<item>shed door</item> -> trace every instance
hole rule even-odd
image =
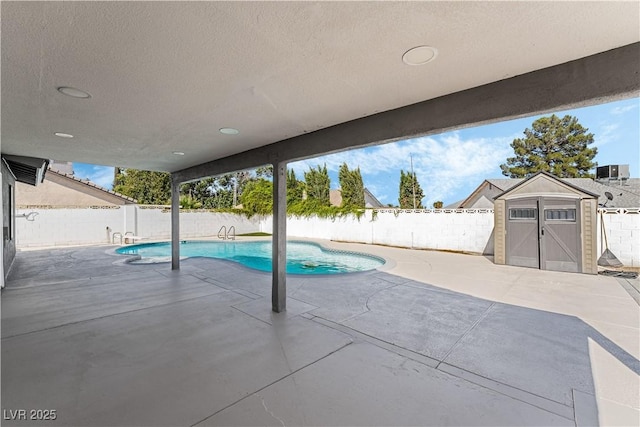
[[[579,202],[574,199],[541,199],[545,212],[540,212],[541,228],[540,250],[541,264],[540,268],[547,270],[577,272],[581,272],[581,251]]]
[[[535,198],[507,201],[506,223],[507,221],[506,247],[506,263],[510,265],[527,267],[540,268],[539,235],[539,198]]]
[[[556,271],[581,272],[581,249],[579,200],[571,199],[562,199],[535,197],[531,198],[507,201],[506,263],[510,265],[537,268]]]

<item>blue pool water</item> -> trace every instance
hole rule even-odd
[[[317,244],[309,242],[287,241],[287,274],[332,274],[371,270],[383,265],[385,261],[381,258],[359,253],[329,250]],[[180,245],[180,257],[205,257],[225,259],[237,262],[251,268],[263,271],[271,271],[272,267],[271,252],[271,241],[232,242],[204,241],[183,241]],[[116,250],[117,254],[138,255],[142,257],[141,262],[161,262],[170,260],[171,252],[171,242],[166,242],[141,244],[122,247]]]

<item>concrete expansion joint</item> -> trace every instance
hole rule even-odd
[[[232,306],[229,307],[238,312],[262,323],[271,327],[273,325],[265,320],[246,312],[237,307],[232,305]],[[229,291],[232,292],[234,291]]]
[[[575,421],[574,407],[530,392],[475,373],[447,363],[441,362],[436,369],[447,374],[508,397],[525,403],[545,411],[553,413],[569,420]]]
[[[342,350],[354,342],[350,341],[316,360],[290,372],[278,379],[264,386],[253,392],[248,394],[200,420],[190,426],[191,427],[195,427],[221,412],[245,400],[250,397],[255,396],[261,398],[260,393],[264,390],[276,384],[317,363],[325,359]],[[280,419],[274,416],[277,419],[284,424]],[[263,407],[265,405],[263,400]]]
[[[390,342],[382,340],[349,327],[318,316],[316,316],[309,320],[312,320],[325,326],[348,335],[356,342],[365,342],[395,353],[399,355],[430,367],[435,368],[439,361],[430,357],[402,347]]]
[[[453,351],[464,339],[466,337],[470,334],[481,321],[485,319],[493,308],[497,302],[492,302],[486,310],[478,318],[469,328],[465,333],[461,335],[459,339],[454,343],[442,359],[436,368],[447,359],[447,358]]]
[[[2,337],[1,341],[7,340],[18,337],[66,327],[72,325],[88,323],[99,320],[142,311],[154,309],[187,302],[227,292],[226,290],[222,292],[217,291],[210,294],[202,295],[195,297],[170,302],[162,304],[158,304],[154,305],[110,314],[102,316],[94,317],[66,323],[49,327]]]
[[[542,410],[558,415],[571,421],[575,420],[573,407],[492,379],[477,374],[447,363],[443,360],[438,360],[414,351],[363,333],[341,324],[330,321],[319,316],[314,316],[311,320],[336,330],[350,335],[356,344],[365,342],[416,362],[456,378],[530,405]],[[469,330],[473,329],[488,313],[495,303],[493,303]]]

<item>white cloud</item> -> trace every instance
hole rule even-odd
[[[410,160],[413,155],[413,167],[426,196],[423,205],[430,206],[435,200],[451,200],[451,194],[472,182],[474,187],[490,174],[494,175],[499,166],[511,153],[510,143],[514,137],[461,139],[457,132],[435,137],[423,137],[362,149],[327,155],[290,164],[300,180],[309,167],[326,164],[329,171],[337,171],[342,163],[346,162],[351,168],[360,167],[366,186],[383,201],[396,203],[397,191],[379,180],[389,178],[381,176],[388,174],[399,175],[400,170],[410,171]],[[380,193],[392,193],[390,198],[375,193],[374,188]]]
[[[88,179],[94,183],[104,188],[111,189],[113,185],[114,171],[113,167],[93,165],[90,170],[86,170],[83,174],[75,173],[78,178]]]
[[[599,135],[595,135],[594,142],[592,146],[599,147],[615,141],[619,139],[619,135],[617,131],[620,127],[620,123],[610,123],[601,126]]]
[[[613,108],[610,112],[610,114],[617,115],[623,114],[634,109],[639,105],[636,104],[633,104],[624,106],[620,107],[617,107]]]

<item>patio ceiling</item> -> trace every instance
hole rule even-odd
[[[133,2],[2,2],[2,153],[173,172],[376,113],[425,101],[638,42],[640,38],[639,2]],[[426,44],[437,49],[436,59],[422,66],[405,65],[401,57],[408,49]],[[59,86],[71,86],[92,94],[90,99],[76,99],[57,92]],[[228,127],[240,130],[238,135],[223,135],[218,129]],[[55,137],[56,132],[71,134],[73,138]]]

